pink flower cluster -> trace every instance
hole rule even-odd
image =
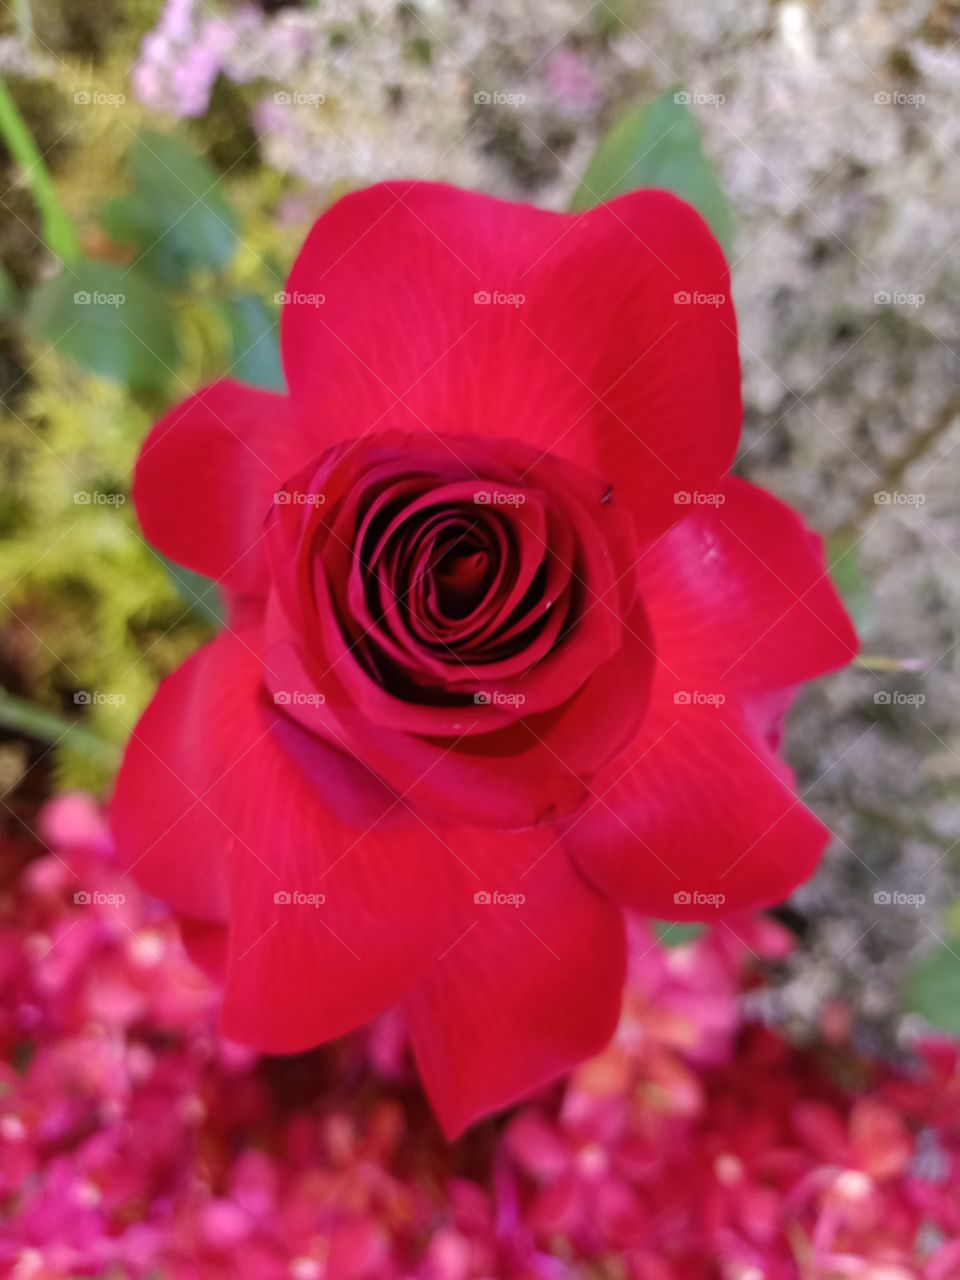
[[[739,919],[679,948],[665,948],[638,926],[622,1025],[608,1051],[511,1116],[479,1126],[451,1148],[440,1137],[410,1069],[400,1023],[387,1016],[363,1034],[298,1058],[259,1060],[215,1034],[216,994],[187,960],[169,916],[117,871],[99,814],[87,797],[67,795],[48,806],[41,819],[49,853],[6,847],[0,926],[0,1274],[26,1280],[92,1276],[281,1280],[556,1280],[574,1275],[633,1280],[955,1280],[960,1271],[960,1050],[945,1042],[927,1044],[909,1071],[895,1072],[856,1053],[841,1035],[807,1052],[744,1020],[739,1002],[752,954],[775,958],[790,946],[784,931],[765,919]]]

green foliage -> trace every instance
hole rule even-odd
[[[109,787],[120,749],[160,679],[223,623],[222,600],[215,584],[162,558],[142,539],[129,498],[132,469],[142,440],[163,408],[203,383],[225,373],[261,387],[283,389],[274,294],[284,281],[275,259],[286,241],[267,218],[238,237],[238,221],[213,167],[172,137],[141,129],[121,164],[129,188],[102,207],[103,226],[116,251],[94,233],[83,240],[111,260],[78,256],[56,275],[41,282],[25,300],[20,326],[38,344],[15,411],[0,419],[0,464],[9,480],[0,497],[0,580],[9,584],[5,633],[19,653],[17,672],[30,697],[0,704],[0,725],[54,748],[56,783],[102,791]],[[125,123],[111,141],[113,171],[130,135]],[[0,276],[0,309],[17,301]],[[85,170],[76,176],[84,191],[97,184]]]
[[[227,299],[223,305],[223,314],[230,334],[229,371],[231,377],[266,390],[283,392],[286,388],[281,365],[278,335],[279,316],[275,308],[270,308],[257,294],[243,293]]]
[[[953,1035],[960,1035],[960,936],[953,934],[949,941],[938,941],[937,946],[918,961],[908,975],[904,991],[904,1007],[906,1011],[918,1013],[936,1028]]]
[[[28,128],[2,79],[0,79],[0,135],[15,163],[23,173],[23,181],[29,186],[40,214],[44,241],[49,251],[68,263],[79,256],[79,244],[72,224],[63,209],[47,168]]]
[[[858,629],[863,629],[871,617],[871,599],[869,587],[861,572],[856,551],[858,539],[851,534],[838,534],[828,540],[826,547],[827,562],[835,585],[848,608]]]
[[[100,375],[135,389],[163,389],[179,359],[172,301],[162,289],[135,268],[126,268],[110,263],[86,260],[42,283],[32,294],[25,317],[26,330],[35,338],[53,345],[59,353]]]
[[[20,654],[18,668],[27,685],[34,721],[28,725],[23,708],[5,708],[20,717],[19,732],[45,743],[58,723],[79,725],[60,740],[55,751],[57,785],[107,789],[119,751],[160,678],[210,634],[211,625],[184,605],[159,556],[142,540],[128,496],[132,466],[153,413],[134,404],[121,386],[85,373],[49,354],[42,356],[32,372],[33,386],[14,415],[0,419],[0,465],[6,478],[1,515],[6,535],[0,542],[0,580],[6,584],[4,629],[8,648]],[[106,695],[86,702],[78,694]]]
[[[653,926],[659,942],[662,946],[672,947],[685,945],[698,939],[704,933],[704,925],[696,923],[673,923],[665,921],[654,921]]]
[[[233,210],[220,188],[220,176],[209,162],[183,146],[175,136],[141,128],[134,141],[127,161],[132,194],[109,201],[103,212],[103,226],[116,241],[134,245],[141,253],[141,265],[167,284],[184,284],[197,267],[221,271],[228,267],[237,249],[237,220]]]
[[[671,90],[652,101],[630,108],[613,126],[599,144],[573,200],[572,209],[581,210],[619,195],[642,188],[658,188],[669,191],[690,203],[704,218],[727,253],[732,239],[732,215],[713,169],[703,152],[696,123],[682,92]]]

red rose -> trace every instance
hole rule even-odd
[[[139,882],[175,906],[194,955],[224,976],[223,1032],[270,1052],[295,1052],[352,1029],[397,1000],[403,1004],[422,1078],[450,1134],[600,1050],[616,1024],[624,966],[623,907],[665,918],[704,918],[776,901],[812,872],[828,833],[794,795],[792,775],[777,753],[780,724],[795,685],[849,661],[856,638],[826,574],[820,543],[778,500],[729,475],[741,410],[735,325],[724,258],[699,216],[669,194],[641,191],[579,215],[559,215],[430,184],[388,184],[347,196],[317,222],[292,271],[281,324],[288,397],[220,381],[179,406],[154,429],[139,460],[134,494],[145,533],[167,555],[225,585],[230,625],[165,681],[133,734],[112,807],[118,845]]]

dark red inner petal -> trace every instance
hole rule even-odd
[[[598,666],[623,645],[623,617],[633,601],[625,521],[610,511],[608,483],[507,442],[460,442],[462,457],[419,440],[388,434],[333,452],[294,484],[320,496],[310,509],[286,511],[284,522],[300,563],[302,601],[312,596],[318,625],[316,657],[334,653],[331,675],[374,714],[392,720],[402,705],[421,707],[417,722],[425,732],[446,722],[438,713],[474,705],[494,708],[480,714],[503,725],[566,702]],[[482,728],[456,714],[452,723],[480,733]]]

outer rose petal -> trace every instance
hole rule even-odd
[[[136,467],[134,497],[141,525],[148,540],[168,557],[241,593],[260,589],[264,573],[263,524],[274,494],[293,471],[307,460],[318,447],[294,423],[288,398],[226,380],[211,384],[170,411],[147,436]]]
[[[807,528],[797,513],[770,494],[741,479],[729,477],[716,489],[722,505],[694,508],[643,555],[637,568],[640,591],[650,616],[658,651],[671,671],[683,674],[678,686],[691,692],[719,692],[726,689],[769,690],[798,684],[846,664],[857,654],[857,637],[826,569],[821,539]]]
[[[676,520],[675,491],[707,486],[731,463],[740,425],[739,362],[726,263],[706,225],[690,207],[664,191],[638,191],[581,214],[558,214],[429,183],[389,183],[349,194],[318,220],[294,266],[282,319],[282,349],[291,395],[324,425],[331,441],[393,426],[442,434],[510,435],[589,466],[626,496],[645,532]],[[518,305],[474,300],[494,293],[523,296]],[[718,304],[688,304],[694,293],[713,295]],[[325,298],[321,307],[308,300],[318,293]]]
[[[856,636],[825,570],[821,544],[792,511],[770,495],[742,481],[729,478],[718,491],[728,500],[716,509],[697,510],[663,536],[639,562],[639,582],[659,658],[647,718],[635,745],[592,784],[597,801],[571,821],[565,840],[592,881],[631,908],[669,919],[711,919],[718,913],[767,905],[780,899],[811,874],[830,834],[796,797],[792,773],[777,754],[783,718],[791,697],[790,686],[847,663],[856,651]],[[695,901],[698,894],[718,897],[717,905]]]
[[[795,795],[791,771],[735,713],[714,706],[678,705],[656,698],[638,744],[594,788],[598,800],[573,821],[564,840],[584,873],[600,888],[631,909],[663,919],[710,920],[736,911],[764,907],[781,900],[811,875],[829,839],[829,832]]]
[[[447,1136],[453,1139],[477,1118],[502,1107],[562,1075],[570,1067],[604,1048],[614,1032],[619,1015],[626,963],[624,926],[621,911],[583,882],[560,845],[553,846],[523,875],[491,879],[487,892],[522,893],[527,899],[520,907],[490,902],[475,905],[472,922],[403,1002],[421,1077]],[[515,848],[501,865],[515,865]],[[549,843],[540,834],[541,850]],[[492,864],[497,852],[487,849]]]
[[[138,726],[119,778],[111,812],[119,848],[139,882],[191,916],[229,921],[229,960],[223,1022],[225,1033],[267,1051],[291,1051],[317,1044],[367,1020],[414,983],[451,937],[450,850],[361,767],[301,734],[261,699],[261,669],[253,631],[242,639],[225,632],[165,681]],[[277,893],[324,894],[321,907],[274,900]],[[188,940],[214,961],[217,938],[193,932]]]
[[[221,639],[197,652],[163,681],[131,735],[115,785],[110,814],[119,858],[141,886],[186,915],[205,920],[225,920],[227,912],[227,867],[232,835],[229,823],[219,816],[209,794],[220,770],[228,768],[215,749],[205,754],[202,745],[209,734],[229,730],[243,711],[228,683],[217,680],[217,657],[230,641]]]

